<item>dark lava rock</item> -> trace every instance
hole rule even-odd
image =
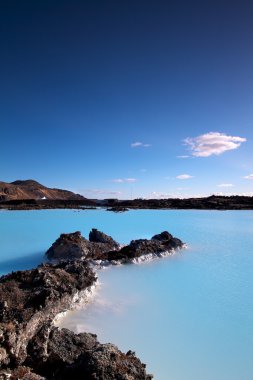
[[[172,238],[173,240],[173,236],[167,231],[165,231],[161,233],[153,236],[151,240],[157,240],[161,242],[167,242],[171,241]]]
[[[77,232],[66,234],[61,234],[59,238],[53,243],[46,253],[48,259],[60,260],[73,259],[84,258],[88,255],[90,250],[89,245],[89,241],[82,237],[81,232],[77,230]]]
[[[129,211],[128,208],[122,207],[110,207],[112,208],[107,208],[107,211],[116,212],[116,213],[119,212],[124,212]]]
[[[96,340],[96,335],[87,333],[76,334],[66,329],[60,329],[53,327],[50,333],[47,346],[47,357],[45,361],[40,363],[38,367],[39,372],[44,375],[47,379],[66,380],[71,378],[76,379],[95,380],[93,379],[109,380],[113,379],[122,380],[130,379],[135,380],[147,380],[152,379],[152,376],[146,374],[145,367],[135,355],[130,351],[126,354],[122,353],[117,347],[111,344],[101,344]],[[39,363],[36,357],[34,357],[35,363]],[[30,351],[32,356],[34,351]]]
[[[165,252],[170,252],[175,249],[183,247],[183,243],[180,239],[173,237],[169,232],[165,231],[160,234],[153,236],[151,240],[145,239],[140,239],[131,241],[129,245],[127,245],[122,248],[117,252],[109,252],[106,254],[104,254],[104,258],[106,258],[109,260],[125,260],[137,258],[144,255],[151,254],[156,254],[158,255]]]
[[[139,257],[143,255],[159,253],[164,252],[166,249],[161,245],[159,241],[143,239],[137,239],[139,240],[134,240],[128,245],[122,248],[120,252],[119,253],[124,256],[130,259],[138,258]]]
[[[181,240],[172,236],[169,232],[165,231],[161,233],[153,236],[151,240],[159,241],[161,244],[165,249],[166,250],[170,250],[178,248],[182,248],[184,244]]]
[[[119,244],[109,236],[93,228],[89,235],[89,241],[82,237],[81,233],[77,232],[68,234],[62,234],[45,254],[50,259],[62,260],[80,258],[97,260],[120,261],[125,261],[140,257],[140,256],[150,254],[158,254],[173,250],[174,249],[183,247],[183,241],[172,236],[169,232],[165,231],[160,234],[153,236],[151,240],[145,239],[132,240],[130,244],[121,248]]]
[[[27,346],[29,342],[45,322],[51,321],[59,313],[70,308],[75,297],[82,291],[94,284],[96,280],[96,275],[89,267],[86,262],[78,261],[74,262],[67,262],[56,265],[46,264],[32,270],[22,271],[18,271],[3,277],[0,280],[0,330],[2,354],[0,356],[0,363],[7,365],[11,364],[20,365],[26,360],[27,354]]]
[[[96,229],[92,229],[89,235],[89,240],[84,238],[79,231],[73,233],[65,234],[61,234],[60,236],[53,244],[46,253],[47,258],[51,260],[73,260],[78,258],[87,259],[100,259],[102,255],[106,252],[115,250],[119,248],[119,244],[115,241],[109,236],[101,232]]]
[[[26,366],[20,366],[12,370],[9,369],[5,370],[0,370],[0,380],[47,380],[46,378],[36,374],[30,368]]]
[[[92,242],[99,243],[110,244],[112,248],[119,249],[119,243],[116,242],[113,238],[98,230],[93,228],[89,234],[89,241]]]
[[[135,258],[151,253],[156,254],[182,247],[183,243],[166,231],[154,236],[150,240],[144,239],[134,240],[128,245],[122,248],[109,236],[93,228],[87,241],[79,232],[61,235],[47,252],[47,257],[59,260],[59,264],[43,264],[35,269],[15,272],[0,278],[0,380],[67,380],[72,378],[78,380],[149,380],[153,377],[146,373],[145,367],[132,351],[123,354],[114,344],[99,344],[96,335],[87,333],[76,334],[66,329],[59,329],[54,326],[53,321],[58,314],[71,308],[76,301],[91,289],[97,278],[89,264],[91,259],[112,260],[128,262]]]
[[[74,300],[95,283],[96,275],[85,260],[59,262],[57,265],[49,264],[42,265],[35,269],[24,271],[18,271],[0,278],[0,379],[22,380],[59,380],[63,379],[92,380],[96,379],[107,380],[149,380],[153,377],[146,374],[145,367],[135,355],[131,353],[124,354],[111,344],[100,344],[97,340],[95,335],[87,333],[76,334],[66,329],[61,330],[53,326],[53,319],[61,312],[68,310],[72,305]]]

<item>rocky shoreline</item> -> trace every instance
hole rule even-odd
[[[128,380],[150,380],[153,376],[146,373],[145,366],[135,355],[131,350],[124,354],[113,344],[99,344],[96,335],[88,333],[75,334],[69,330],[56,327],[54,322],[61,314],[74,307],[80,301],[87,302],[97,282],[97,276],[93,268],[95,262],[99,265],[104,261],[108,263],[124,263],[133,262],[147,258],[163,256],[166,252],[171,254],[175,249],[184,247],[182,241],[174,237],[166,231],[154,236],[151,240],[143,239],[135,240],[123,247],[109,236],[93,228],[87,241],[79,232],[61,235],[46,253],[47,258],[55,262],[43,264],[34,269],[14,272],[0,278],[0,379],[23,380],[66,380],[71,378],[75,379]]]
[[[253,196],[233,196],[213,195],[208,197],[179,199],[174,198],[162,199],[139,199],[129,200],[107,199],[103,200],[75,199],[30,199],[0,200],[0,209],[11,210],[29,210],[52,209],[76,209],[80,210],[85,209],[95,209],[98,207],[102,207],[108,211],[117,212],[124,212],[132,209],[136,210],[141,209],[179,209],[214,210],[253,210]]]

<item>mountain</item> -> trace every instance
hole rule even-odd
[[[10,183],[2,182],[0,180],[0,201],[16,200],[31,199],[37,199],[35,200],[44,199],[67,200],[84,200],[85,198],[80,195],[67,190],[63,190],[59,189],[49,188],[33,180],[18,180]]]

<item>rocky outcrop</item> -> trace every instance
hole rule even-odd
[[[169,232],[165,231],[160,234],[153,236],[150,240],[146,239],[140,239],[131,241],[129,245],[122,247],[114,240],[109,236],[93,228],[89,235],[89,241],[82,236],[80,231],[68,234],[62,234],[50,248],[46,253],[47,259],[60,260],[64,260],[68,259],[72,260],[78,258],[95,261],[105,261],[122,263],[127,262],[132,262],[133,259],[137,259],[143,256],[147,256],[151,254],[155,257],[167,253],[172,253],[175,249],[183,247],[183,242],[179,239],[172,236]]]
[[[61,234],[59,238],[53,243],[51,247],[47,250],[46,255],[48,259],[61,260],[75,259],[86,258],[90,251],[90,246],[88,241],[82,236],[80,231],[75,231],[77,232],[66,234]]]
[[[145,367],[132,351],[123,354],[114,344],[99,344],[96,335],[85,332],[77,335],[68,330],[55,327],[54,322],[61,313],[71,308],[81,300],[87,301],[97,279],[95,274],[91,267],[91,262],[105,260],[109,262],[132,262],[139,258],[169,252],[184,245],[181,241],[165,231],[149,240],[145,239],[134,240],[128,245],[122,248],[118,243],[109,236],[93,228],[87,241],[79,232],[61,235],[47,252],[47,257],[58,261],[58,264],[43,264],[35,269],[24,271],[18,271],[0,278],[0,380],[68,380],[72,378],[78,380],[151,380],[152,376],[146,373]]]
[[[101,232],[96,229],[92,229],[89,235],[89,240],[84,238],[79,231],[73,233],[65,234],[61,234],[60,236],[53,244],[46,253],[47,258],[51,260],[61,260],[82,258],[83,259],[101,259],[102,255],[107,252],[117,250],[120,248],[119,244],[115,241],[109,236]]]
[[[78,260],[74,261],[62,262],[57,265],[49,264],[44,264],[33,270],[15,272],[0,279],[0,379],[25,380],[42,380],[81,379],[92,380],[96,379],[107,380],[149,380],[153,377],[146,374],[145,365],[130,351],[125,354],[112,344],[100,344],[94,335],[87,333],[77,335],[66,329],[60,330],[54,326],[53,321],[58,314],[72,307],[73,303],[90,291],[96,280],[96,276],[85,260]]]
[[[138,259],[142,257],[144,262],[145,257],[153,258],[157,256],[159,257],[164,255],[173,253],[175,249],[183,248],[184,244],[180,239],[174,237],[166,231],[165,231],[160,234],[153,236],[150,240],[146,239],[131,240],[130,244],[123,247],[118,251],[113,251],[103,254],[103,259],[106,259],[110,261],[120,260],[122,262],[138,262]]]
[[[27,355],[27,347],[29,342],[43,325],[53,320],[57,314],[70,308],[74,299],[78,297],[82,291],[89,289],[95,283],[96,279],[95,273],[90,269],[86,262],[78,261],[61,263],[56,266],[51,264],[46,264],[32,270],[22,271],[15,272],[1,278],[0,287],[0,333],[3,351],[5,349],[5,354],[2,353],[2,364],[9,365],[19,365],[25,362]]]
[[[47,378],[60,380],[79,379],[101,379],[105,380],[113,379],[122,380],[129,379],[136,380],[147,380],[153,378],[146,374],[145,367],[135,355],[130,351],[125,354],[120,351],[117,347],[111,344],[100,344],[97,340],[96,335],[87,333],[76,334],[66,329],[60,329],[53,327],[50,332],[47,347],[47,355],[46,360],[40,361],[39,368],[39,372]],[[34,362],[38,363],[36,351],[36,344],[33,344],[31,352],[31,357]],[[41,346],[41,342],[39,342],[39,347]],[[42,335],[42,343],[43,341],[43,333]]]
[[[119,247],[119,243],[118,243],[111,237],[102,232],[98,230],[93,228],[89,234],[89,241],[91,242],[98,243],[102,243],[107,244],[116,249],[120,248]]]
[[[128,209],[124,207],[110,207],[106,209],[108,210],[107,211],[115,212],[117,213],[124,212],[128,211]]]

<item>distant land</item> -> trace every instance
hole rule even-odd
[[[82,195],[76,194],[70,191],[52,188],[49,188],[41,184],[34,180],[17,180],[11,183],[1,182],[0,180],[0,201],[24,200],[25,199],[37,199],[35,200],[44,199],[67,200],[81,200],[86,199]]]
[[[18,180],[10,183],[0,182],[0,209],[18,210],[47,209],[55,209],[59,208],[76,209],[103,207],[109,211],[122,212],[131,209],[204,209],[213,210],[253,210],[253,197],[233,195],[233,196],[214,195],[207,197],[178,199],[180,198],[154,199],[144,199],[140,198],[132,200],[104,199],[105,200],[93,199],[88,199],[79,194],[66,190],[49,188],[33,180]]]

